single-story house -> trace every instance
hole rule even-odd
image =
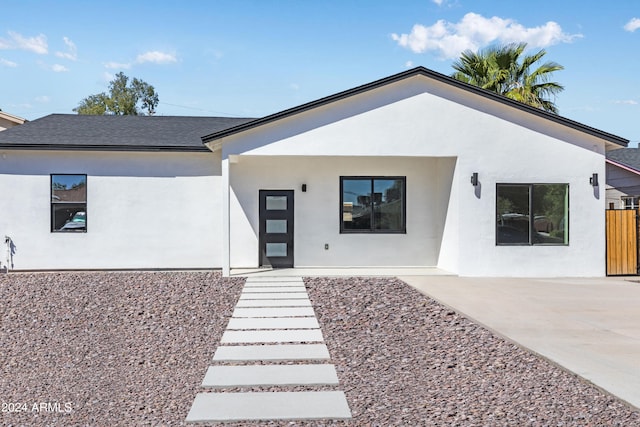
[[[10,114],[0,110],[0,131],[2,131],[22,124],[28,121],[23,118]]]
[[[463,276],[605,276],[604,192],[598,180],[605,177],[605,151],[627,146],[628,140],[516,102],[420,67],[259,119],[51,115],[0,133],[0,185],[5,203],[0,218],[0,234],[11,237],[14,269],[220,268],[227,275],[233,268],[282,267],[435,267]]]
[[[640,149],[636,148],[621,148],[606,152],[606,205],[608,209],[637,209],[640,205]]]

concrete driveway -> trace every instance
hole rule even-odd
[[[549,359],[640,409],[640,287],[639,278],[528,279],[514,278],[463,278],[452,276],[399,276],[400,279],[427,295],[478,322],[501,335]]]

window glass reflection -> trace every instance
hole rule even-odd
[[[51,175],[51,230],[58,232],[82,232],[86,231],[87,214],[87,179],[86,175],[76,175],[61,174],[57,175]]]
[[[512,185],[498,184],[497,189],[497,225],[496,240],[497,244],[560,245],[569,245],[568,223],[569,201],[569,188],[567,184],[516,184]]]
[[[86,202],[86,175],[52,175],[51,179],[52,191],[52,203],[63,202]]]
[[[371,227],[371,214],[372,210],[371,189],[371,179],[343,179],[342,207],[343,217],[343,228],[349,230],[369,230]]]
[[[497,209],[498,215],[497,222],[497,243],[502,244],[528,244],[530,228],[529,225],[529,186],[525,185],[499,185],[497,189]]]
[[[379,230],[398,230],[402,228],[403,218],[403,180],[397,179],[374,179],[374,196],[375,222],[375,228]]]

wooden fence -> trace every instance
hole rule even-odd
[[[606,249],[607,275],[638,275],[638,210],[606,210]]]

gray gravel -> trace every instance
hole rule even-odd
[[[0,399],[3,403],[26,404],[26,412],[0,412],[0,424],[22,426],[96,426],[181,425],[198,391],[207,367],[241,291],[243,279],[222,279],[218,273],[189,272],[129,273],[112,272],[108,273],[49,273],[0,275],[1,320],[0,339]],[[44,412],[32,410],[44,402]],[[68,402],[72,412],[66,412]]]
[[[640,426],[640,412],[570,373],[497,336],[453,311],[435,302],[397,279],[332,279],[314,278],[305,281],[333,361],[337,366],[341,386],[345,391],[357,425],[388,426]]]
[[[200,384],[241,291],[243,280],[221,278],[218,273],[196,272],[49,273],[0,275],[0,373],[0,400],[4,403],[27,403],[27,412],[1,412],[0,424],[34,426],[95,426],[182,425]],[[351,421],[262,423],[258,425],[430,426],[640,426],[640,412],[569,373],[499,337],[415,291],[399,280],[356,278],[333,279],[313,278],[305,281],[340,380],[339,390],[345,391],[355,419]],[[45,404],[45,412],[33,411],[33,404]]]

